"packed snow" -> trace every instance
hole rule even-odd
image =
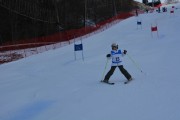
[[[180,4],[175,4],[175,10],[174,14],[170,13],[171,5],[168,6],[168,11],[164,13],[153,12],[155,13],[142,14],[137,17],[132,17],[120,22],[114,26],[102,32],[83,40],[83,46],[84,62],[82,59],[82,51],[77,51],[76,54],[77,60],[74,59],[74,45],[72,44],[55,50],[51,50],[41,54],[35,55],[13,62],[0,65],[0,120],[180,120],[180,103],[180,81],[179,77],[180,59],[180,40],[179,36],[180,30]],[[127,55],[123,57],[123,64],[125,69],[133,76],[134,80],[126,85],[122,83],[127,80],[120,72],[118,68],[110,79],[110,83],[114,81],[115,85],[104,84],[99,81],[104,78],[103,74],[104,68],[105,70],[105,75],[111,67],[111,60],[108,59],[107,68],[105,69],[107,59],[106,58],[106,54],[110,52],[112,42],[118,43],[120,49],[127,50]],[[154,31],[151,35],[151,26],[157,25],[158,32]],[[142,26],[136,24],[138,20],[142,22]]]

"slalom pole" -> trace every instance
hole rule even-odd
[[[107,66],[108,62],[108,58],[107,58],[104,70],[102,76],[102,81],[104,77],[104,76]]]
[[[75,45],[75,38],[74,41],[74,57],[76,61],[76,56]]]
[[[82,58],[84,62],[84,56],[83,47],[82,49]],[[81,41],[82,46],[83,46],[82,42],[82,38]]]
[[[132,56],[131,58],[129,54],[127,54],[128,58],[133,62],[137,69],[141,71],[143,74],[143,72],[139,66],[132,58]]]

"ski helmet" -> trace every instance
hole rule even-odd
[[[111,47],[113,48],[114,47],[118,48],[118,44],[116,43],[112,43]]]

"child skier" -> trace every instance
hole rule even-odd
[[[112,47],[111,54],[107,54],[106,57],[108,58],[112,58],[112,61],[111,68],[107,74],[105,76],[104,80],[101,82],[109,83],[109,79],[113,73],[116,68],[117,67],[118,67],[122,74],[126,77],[128,81],[126,82],[125,83],[125,84],[130,81],[132,80],[132,78],[130,74],[128,73],[126,69],[124,69],[124,66],[123,68],[121,57],[125,55],[127,52],[125,49],[123,52],[119,49],[118,48],[118,44],[114,43],[110,46]]]

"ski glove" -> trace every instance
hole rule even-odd
[[[124,50],[123,53],[126,54],[127,52],[127,50]]]
[[[106,56],[107,58],[111,57],[111,54],[107,54]]]

